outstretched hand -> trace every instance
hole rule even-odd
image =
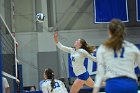
[[[58,32],[55,32],[54,35],[54,40],[57,45],[58,42]]]

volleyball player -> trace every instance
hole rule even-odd
[[[105,87],[106,93],[138,93],[137,77],[136,76],[134,69],[136,63],[140,68],[140,52],[136,46],[132,43],[128,42],[129,41],[124,40],[125,32],[125,27],[123,23],[119,20],[117,19],[113,19],[109,24],[109,29],[108,33],[109,35],[109,39],[102,44],[97,51],[97,61],[98,63],[97,68],[97,72],[95,80],[95,86],[93,93],[98,93],[99,89],[101,85],[102,80],[105,79],[106,81],[106,89]]]
[[[53,70],[52,70],[48,68],[49,69],[45,69],[44,74],[45,81],[42,85],[42,89],[43,93],[68,93],[63,82],[59,80],[55,79],[54,78],[54,74]]]
[[[85,58],[88,58],[93,61],[96,61],[96,57],[90,55],[90,53],[93,53],[93,47],[90,47],[86,42],[84,39],[77,39],[79,40],[75,41],[74,46],[76,48],[67,47],[61,44],[58,40],[58,32],[55,32],[54,36],[54,40],[56,44],[58,47],[59,48],[65,52],[71,53],[71,55],[73,70],[74,72],[77,77],[77,78],[74,82],[71,88],[70,93],[77,93],[80,89],[81,88],[82,88],[84,84],[88,86],[93,88],[94,84],[94,82],[89,75],[89,74],[84,65],[84,62]]]

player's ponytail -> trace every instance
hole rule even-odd
[[[115,49],[116,50],[120,50],[118,49],[122,48],[123,40],[124,42],[124,37],[126,33],[125,32],[125,25],[120,21],[122,20],[114,19],[109,23],[109,29],[111,36],[111,37],[103,44],[109,48]]]
[[[52,87],[51,92],[52,92],[54,88],[55,84],[54,77],[54,71],[52,69],[48,68],[49,69],[45,69],[45,74],[47,78],[47,79],[51,79],[51,89]]]
[[[89,46],[84,39],[80,39],[80,43],[82,44],[81,48],[85,50],[90,54],[93,53],[93,52],[95,48],[94,46]]]
[[[51,85],[51,89],[52,87],[51,92],[52,92],[54,88],[55,84],[54,77],[54,73],[52,73]]]

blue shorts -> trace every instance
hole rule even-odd
[[[86,72],[78,76],[77,75],[78,79],[84,80],[87,80],[89,78],[89,74],[86,70]]]
[[[130,78],[124,77],[117,77],[119,78],[114,78],[106,80],[106,89],[105,87],[106,93],[138,93],[138,85],[136,81],[136,80]]]

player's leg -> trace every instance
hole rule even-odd
[[[70,93],[76,93],[82,88],[84,83],[85,83],[85,81],[78,79],[76,79],[73,84],[71,88]]]
[[[92,88],[94,87],[94,82],[90,76],[85,82],[85,86],[86,85]]]

